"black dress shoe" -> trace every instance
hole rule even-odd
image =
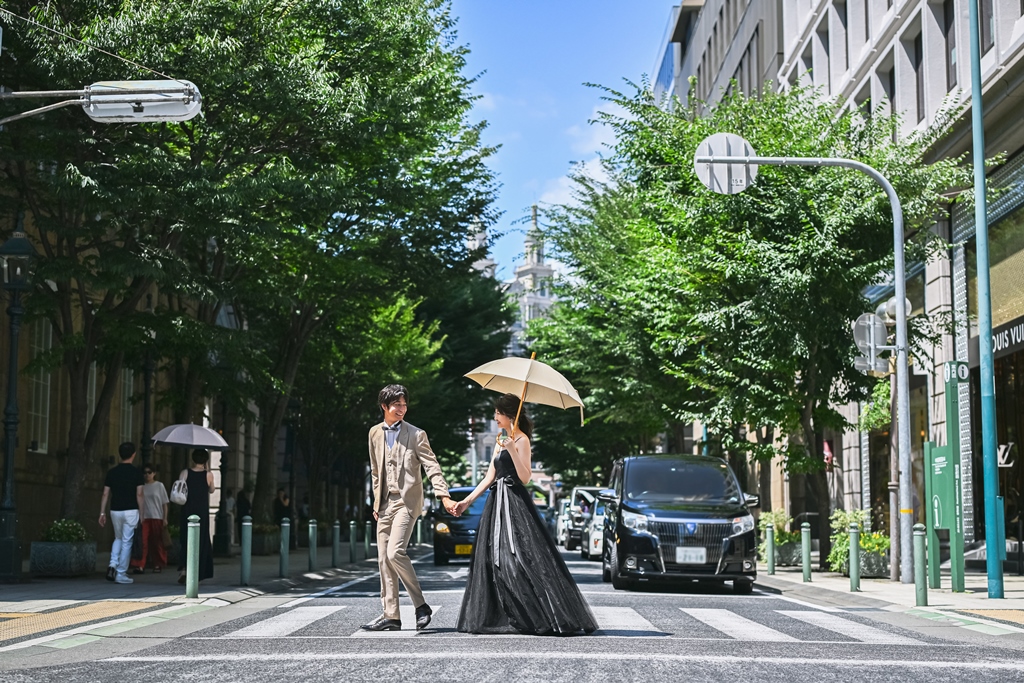
[[[371,631],[401,631],[401,620],[391,619],[381,616],[372,622],[361,626],[360,629]]]
[[[429,605],[424,604],[416,608],[415,612],[416,620],[416,629],[421,630],[427,627],[431,620],[432,611]]]
[[[108,567],[106,575],[106,580],[110,581],[114,581],[116,577],[116,567]]]

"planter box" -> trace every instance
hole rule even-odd
[[[775,562],[777,566],[795,566],[800,565],[802,561],[801,552],[801,543],[789,542],[779,545],[777,544],[775,548]]]
[[[280,549],[280,532],[270,533],[271,534],[252,533],[252,555],[270,555],[277,554]]]
[[[865,552],[863,550],[860,554],[860,576],[863,578],[883,578],[889,576],[889,566],[888,553]],[[849,560],[843,563],[842,572],[845,576],[849,576]]]
[[[67,577],[86,575],[94,573],[96,569],[96,543],[91,541],[84,542],[32,542],[30,546],[30,572],[36,576]]]

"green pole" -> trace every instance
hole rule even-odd
[[[921,524],[915,524],[913,528],[913,540],[916,598],[916,606],[927,606],[928,602],[927,595],[928,588],[927,583],[925,559],[925,526]]]
[[[285,579],[289,574],[289,556],[290,534],[290,520],[282,517],[280,529],[279,569],[279,576]]]
[[[366,529],[365,530],[364,541],[365,557],[368,558],[370,557],[371,540],[372,530],[372,523],[368,520],[365,525]]]
[[[349,561],[353,564],[357,562],[357,523],[355,520],[351,520],[349,524]]]
[[[252,520],[251,516],[245,515],[242,520],[241,531],[242,529],[241,542],[241,568],[240,585],[244,586],[248,586],[250,582],[251,570],[252,538]]]
[[[336,568],[340,567],[341,562],[340,557],[340,521],[336,519],[333,525],[332,542],[332,567]]]
[[[417,520],[416,534],[417,538],[416,543],[417,546],[422,545],[422,541],[423,521],[422,517]]]
[[[309,537],[308,556],[308,571],[312,572],[316,570],[317,560],[317,520],[310,518],[308,528]]]
[[[850,523],[849,528],[849,555],[850,589],[851,593],[860,591],[860,551],[859,542],[860,530],[857,523]]]
[[[802,566],[804,582],[811,582],[811,541],[810,526],[808,522],[801,523]]]
[[[187,537],[186,589],[186,598],[198,599],[199,547],[200,519],[199,515],[190,515],[187,520],[188,524]]]
[[[774,525],[770,523],[766,527],[766,551],[767,571],[768,575],[775,575],[775,536]]]

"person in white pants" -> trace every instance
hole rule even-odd
[[[106,523],[105,509],[110,501],[110,516],[115,536],[111,550],[110,563],[106,576],[107,580],[123,584],[130,584],[134,581],[127,575],[131,554],[133,538],[140,521],[140,513],[143,503],[143,492],[144,482],[142,474],[133,464],[136,453],[134,443],[126,442],[119,445],[119,455],[121,463],[108,471],[103,492],[99,517],[99,526],[104,527]]]

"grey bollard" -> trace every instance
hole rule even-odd
[[[860,545],[859,540],[860,530],[858,524],[852,522],[849,526],[849,556],[850,592],[858,592],[860,589]]]
[[[353,519],[349,524],[349,561],[353,564],[357,562],[357,522]]]
[[[368,520],[365,526],[366,527],[365,531],[364,540],[365,558],[370,558],[371,539],[372,531],[372,522]]]
[[[312,572],[316,570],[317,560],[317,531],[318,525],[316,519],[310,519],[308,525],[309,542],[308,551],[308,571]]]
[[[767,571],[768,575],[775,575],[775,536],[774,525],[769,522],[766,526],[766,553]]]
[[[244,586],[248,586],[250,582],[251,572],[252,538],[252,517],[247,515],[242,518],[241,531],[242,529],[241,542],[241,566],[240,585]]]
[[[927,596],[926,563],[926,555],[925,540],[926,531],[924,524],[914,524],[913,531],[914,575],[915,575],[916,601],[916,606],[927,606],[928,602]]]
[[[332,568],[339,568],[341,563],[340,556],[340,521],[336,520],[333,525],[332,540]]]
[[[190,515],[187,519],[188,524],[187,537],[186,589],[186,598],[198,598],[199,549],[200,517],[196,515]]]
[[[810,525],[807,521],[801,524],[802,565],[804,582],[811,582],[811,544]]]
[[[281,522],[280,531],[279,568],[279,577],[286,578],[289,574],[289,559],[290,537],[290,520],[284,517]]]

